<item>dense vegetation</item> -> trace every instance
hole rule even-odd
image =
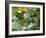
[[[35,30],[39,30],[40,28],[40,8],[36,8],[24,7],[12,7],[12,31],[22,31]]]

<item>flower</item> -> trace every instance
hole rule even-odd
[[[23,13],[21,11],[17,11],[19,13]]]

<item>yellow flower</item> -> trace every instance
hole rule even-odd
[[[23,13],[26,12],[24,13],[28,12],[28,9],[24,7],[20,7],[16,10],[20,12],[18,13]]]
[[[21,11],[17,11],[19,13],[23,13]]]

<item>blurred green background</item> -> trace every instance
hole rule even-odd
[[[23,31],[36,30],[40,30],[40,8],[38,8],[32,7],[34,8],[30,7],[12,7],[12,31]]]

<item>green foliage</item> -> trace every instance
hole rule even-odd
[[[28,30],[39,30],[40,29],[40,8],[12,7],[12,15],[13,17],[17,17],[15,19],[13,18],[14,21],[12,21],[12,23],[14,22],[14,24],[12,24],[12,27],[14,27],[12,28],[12,31],[28,31]],[[29,26],[33,26],[29,28]],[[32,25],[29,24],[32,23]],[[17,19],[16,19],[17,18]]]

